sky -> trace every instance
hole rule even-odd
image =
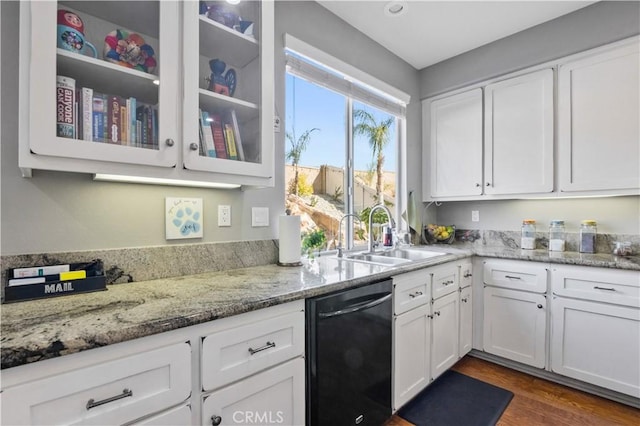
[[[326,164],[344,168],[345,146],[345,97],[341,95],[291,75],[287,73],[286,80],[285,130],[290,133],[294,127],[296,137],[300,137],[305,131],[314,128],[321,129],[311,134],[311,140],[306,150],[301,154],[300,166],[318,166]],[[367,170],[373,161],[372,154],[367,138],[363,136],[357,136],[354,142],[355,170]],[[390,141],[384,151],[385,161],[383,167],[385,171],[396,171],[396,150],[395,146],[396,130],[394,125],[390,133]],[[390,116],[369,106],[367,110],[373,114],[378,122]],[[363,104],[354,102],[354,108],[362,108]],[[286,140],[286,151],[290,150],[291,144]]]

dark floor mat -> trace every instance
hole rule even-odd
[[[513,397],[513,393],[506,390],[470,377],[452,370],[448,370],[396,413],[404,419],[418,426],[482,426],[495,425],[503,412]]]

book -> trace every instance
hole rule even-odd
[[[76,100],[76,84],[75,79],[69,77],[57,75],[56,78],[56,134],[58,137],[71,138],[76,138],[76,117],[74,112]]]
[[[93,97],[92,110],[92,121],[93,123],[92,140],[98,142],[104,142],[104,130],[105,126],[104,123],[105,113],[106,109],[103,95],[94,91]]]
[[[238,159],[236,147],[236,143],[234,137],[233,131],[231,125],[225,122],[224,127],[224,131],[225,139],[229,154],[229,158],[233,160],[237,160]]]
[[[211,114],[210,116],[211,120],[210,125],[213,135],[213,140],[216,154],[218,158],[222,158],[226,159],[228,156],[222,123],[221,116],[218,114]]]
[[[238,160],[245,161],[245,156],[241,139],[240,134],[238,122],[235,110],[234,109],[230,109],[227,114],[226,119],[227,117],[227,123],[230,124],[233,131],[233,134],[236,145]]]
[[[120,143],[120,113],[121,101],[120,97],[114,95],[110,95],[108,103],[108,121],[107,134],[108,142],[113,143]]]
[[[139,129],[138,147],[145,147],[148,142],[148,132],[146,123],[148,114],[146,106],[147,105],[141,104],[137,107],[136,112],[137,125]]]
[[[129,145],[134,146],[138,146],[137,133],[137,124],[136,113],[137,101],[135,97],[131,97],[127,100],[129,101],[128,107],[129,123],[129,135],[128,142],[129,140]]]
[[[158,108],[159,107],[155,106],[151,108],[152,118],[152,136],[153,134],[152,141],[153,149],[158,150],[159,148],[159,131],[158,112]]]
[[[82,103],[81,102],[82,120],[82,139],[88,141],[93,141],[93,89],[91,88],[83,87],[81,91]]]
[[[129,145],[128,130],[129,121],[128,110],[128,106],[130,103],[129,99],[122,99],[122,103],[120,107],[120,140],[122,145]]]
[[[212,129],[210,125],[211,119],[208,112],[200,110],[200,121],[202,125],[202,130],[204,138],[204,147],[207,157],[217,157],[217,152],[214,143]]]

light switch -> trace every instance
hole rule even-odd
[[[269,207],[252,207],[252,227],[265,227],[269,226]]]

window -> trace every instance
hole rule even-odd
[[[330,66],[318,62],[324,54],[294,38],[292,43],[287,43],[286,107],[285,132],[285,174],[286,208],[301,218],[302,250],[310,251],[336,248],[340,241],[345,249],[365,244],[368,238],[367,225],[369,209],[376,204],[383,203],[390,209],[397,224],[403,226],[398,213],[404,211],[401,186],[403,169],[397,155],[404,144],[401,130],[405,112],[405,103],[332,67],[337,63],[342,66],[335,58],[329,58]],[[379,238],[381,225],[388,220],[381,210],[374,218],[374,238]],[[294,44],[300,50],[293,50],[288,44]]]

